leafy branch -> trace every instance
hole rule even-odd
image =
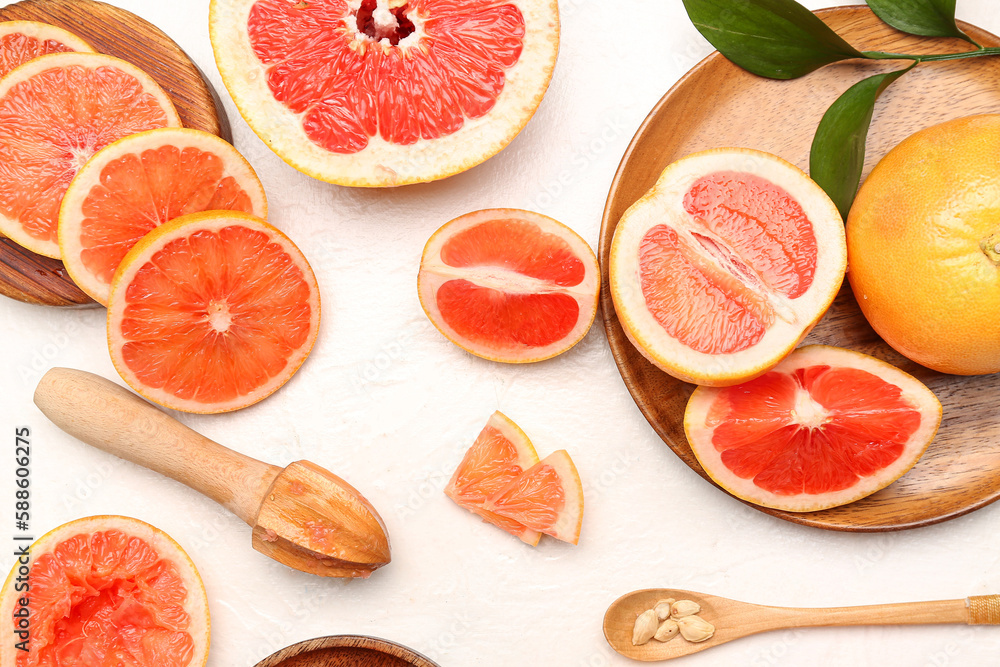
[[[737,66],[763,77],[785,80],[800,77],[828,64],[850,59],[887,60],[907,60],[911,63],[905,68],[863,79],[844,92],[827,110],[817,128],[810,151],[810,175],[829,194],[845,219],[858,189],[864,161],[866,140],[877,99],[888,86],[922,62],[953,60],[1000,54],[1000,48],[984,48],[958,27],[955,16],[956,0],[867,0],[867,4],[882,21],[900,31],[919,36],[959,38],[969,43],[973,50],[943,54],[907,54],[857,50],[796,0],[683,0],[689,17],[697,29],[716,49]]]

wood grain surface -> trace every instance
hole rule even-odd
[[[150,74],[170,96],[185,126],[210,132],[231,142],[231,131],[217,96],[198,68],[175,42],[153,25],[125,10],[95,0],[24,0],[0,9],[0,20],[32,20],[56,25],[80,36],[99,52],[118,57],[132,63]],[[0,294],[29,303],[56,306],[93,306],[97,305],[72,282],[60,261],[40,256],[22,248],[8,239],[0,238]]]
[[[438,667],[435,663],[406,647],[381,639],[363,636],[342,635],[315,639],[299,643],[281,650],[258,663],[255,667]]]
[[[622,161],[611,188],[604,213],[599,249],[602,272],[602,317],[616,363],[633,398],[656,432],[683,462],[711,482],[688,446],[683,429],[683,413],[693,387],[657,369],[638,353],[624,335],[615,312],[608,283],[607,260],[615,227],[623,212],[653,185],[666,164],[694,151],[723,146],[739,146],[773,152],[807,171],[810,142],[822,114],[845,89],[867,76],[905,66],[905,62],[832,64],[795,81],[774,81],[750,75],[715,52],[692,69],[665,95],[640,127]],[[812,513],[792,513],[750,505],[785,520],[826,529],[850,531],[890,531],[932,524],[965,514],[1000,498],[1000,422],[995,415],[995,403],[1000,387],[1000,375],[966,377],[943,375],[915,364],[888,347],[867,324],[846,281],[832,307],[805,341],[851,348],[885,360],[916,376],[933,390],[945,407],[940,431],[920,462],[900,480],[872,496],[848,505]],[[869,136],[864,176],[890,148],[918,129],[970,114],[1000,112],[1000,58],[987,57],[969,60],[924,63],[892,85],[879,100]],[[821,9],[817,14],[858,49],[916,53],[943,53],[969,50],[969,45],[961,40],[917,38],[895,31],[879,21],[866,6]],[[984,46],[1000,46],[1000,38],[960,21],[961,27]]]

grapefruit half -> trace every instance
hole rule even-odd
[[[0,208],[0,232],[33,252],[55,258],[61,257],[57,237],[58,213],[62,198],[73,177],[94,153],[120,138],[144,130],[167,126],[180,127],[181,121],[169,98],[150,76],[123,60],[97,53],[58,53],[39,57],[17,68],[0,80]]]
[[[514,520],[484,509],[484,504],[487,499],[523,472],[538,462],[537,453],[526,434],[511,420],[498,410],[491,417],[463,458],[445,490],[445,494],[460,506],[480,516],[483,520],[499,527],[533,546],[537,545],[541,534]]]
[[[208,210],[236,210],[266,218],[267,210],[264,190],[254,170],[233,146],[215,135],[194,129],[162,128],[134,134],[118,140],[95,154],[72,180],[60,207],[58,232],[62,258],[71,277],[77,285],[98,302],[107,305],[111,281],[115,270],[129,249],[154,227],[182,215]]]
[[[162,531],[141,521],[124,516],[93,516],[69,522],[47,533],[30,546],[30,565],[17,562],[6,581],[0,599],[0,663],[5,667],[36,667],[66,665],[128,665],[138,667],[200,667],[206,664],[209,647],[210,623],[206,592],[194,564],[180,546]],[[17,634],[20,622],[27,623],[28,652],[15,648],[24,638]],[[25,577],[31,589],[24,590]]]
[[[316,279],[305,257],[289,238],[267,223],[248,214],[232,211],[208,211],[179,217],[152,230],[126,254],[112,280],[108,309],[108,342],[113,363],[124,380],[138,393],[165,407],[189,412],[214,413],[236,410],[258,402],[280,388],[305,361],[317,337],[320,319],[320,296]]]
[[[891,484],[915,464],[932,440],[942,417],[941,403],[923,383],[897,368],[872,357],[842,348],[817,345],[799,348],[769,372],[747,383],[723,388],[697,387],[690,398],[683,421],[687,438],[702,467],[717,484],[739,498],[755,504],[793,512],[813,511],[851,503]]]
[[[558,450],[513,479],[509,483],[487,499],[484,505],[487,510],[516,521],[531,529],[573,544],[578,543],[582,525],[584,502],[582,484],[573,461],[565,450]]]
[[[39,56],[62,52],[92,52],[93,48],[82,39],[74,34],[61,28],[49,24],[32,21],[0,21],[0,78],[17,67]]]
[[[557,0],[514,0],[491,2],[472,0],[312,0],[298,3],[285,0],[211,0],[210,35],[220,73],[242,116],[267,145],[293,167],[323,181],[356,186],[392,186],[440,179],[477,165],[505,147],[533,115],[547,88],[558,52],[559,29]]]
[[[627,210],[615,229],[609,260],[610,287],[616,311],[626,336],[647,359],[664,371],[686,382],[715,386],[738,384],[769,370],[798,344],[828,309],[843,282],[846,266],[846,248],[843,222],[831,199],[805,173],[776,156],[750,149],[722,148],[692,154],[668,165],[653,188]]]
[[[418,276],[418,293],[421,304],[429,319],[449,340],[473,354],[491,360],[515,363],[540,361],[561,354],[581,340],[588,331],[596,315],[600,282],[597,260],[589,245],[571,229],[548,217],[528,211],[512,209],[489,209],[466,214],[443,225],[426,243]]]

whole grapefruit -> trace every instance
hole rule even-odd
[[[1000,371],[1000,333],[995,322],[1000,296],[1000,115],[977,115],[953,120],[921,130],[900,143],[877,164],[859,191],[847,220],[849,280],[863,313],[879,335],[897,351],[916,362],[940,372],[964,375],[986,374]]]

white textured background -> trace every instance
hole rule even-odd
[[[620,595],[636,588],[670,586],[774,605],[825,606],[955,598],[1000,591],[1000,504],[933,527],[889,534],[843,534],[798,526],[764,515],[719,492],[682,464],[646,423],[623,386],[599,322],[579,346],[554,360],[528,366],[497,365],[468,355],[439,335],[425,318],[416,299],[415,278],[422,247],[431,233],[450,218],[475,209],[502,206],[530,208],[562,220],[596,247],[604,200],[619,159],[644,116],[678,78],[712,50],[689,23],[680,0],[562,0],[562,47],[552,85],[536,116],[507,150],[478,168],[438,183],[389,191],[353,190],[316,182],[285,165],[247,128],[228,98],[215,67],[207,31],[207,0],[112,0],[157,25],[188,51],[223,97],[238,147],[256,168],[268,192],[272,221],[301,245],[321,280],[324,314],[321,335],[309,361],[281,391],[256,406],[226,416],[179,416],[182,421],[223,444],[279,465],[306,457],[340,474],[365,493],[385,518],[392,540],[394,562],[367,581],[325,580],[286,569],[251,550],[249,529],[219,507],[179,484],[80,444],[54,427],[30,402],[39,374],[54,365],[85,369],[118,380],[106,351],[104,310],[56,310],[0,299],[0,344],[6,363],[0,378],[0,429],[10,446],[0,449],[0,553],[13,532],[13,427],[27,424],[33,430],[33,527],[37,533],[80,516],[108,513],[132,514],[167,531],[190,552],[206,582],[212,613],[211,667],[250,666],[287,644],[329,634],[367,633],[404,643],[448,667],[525,665],[583,667],[636,664],[611,652],[600,630],[605,607]],[[572,453],[586,487],[586,513],[579,547],[544,539],[536,550],[479,521],[447,500],[441,491],[466,448],[495,409],[501,409],[523,427],[543,455],[563,447]],[[1000,664],[1000,628],[938,627],[818,629],[758,635],[686,659],[683,665],[980,666]],[[1000,5],[994,0],[958,0],[959,17],[1000,34]],[[810,9],[832,4],[811,0]]]

